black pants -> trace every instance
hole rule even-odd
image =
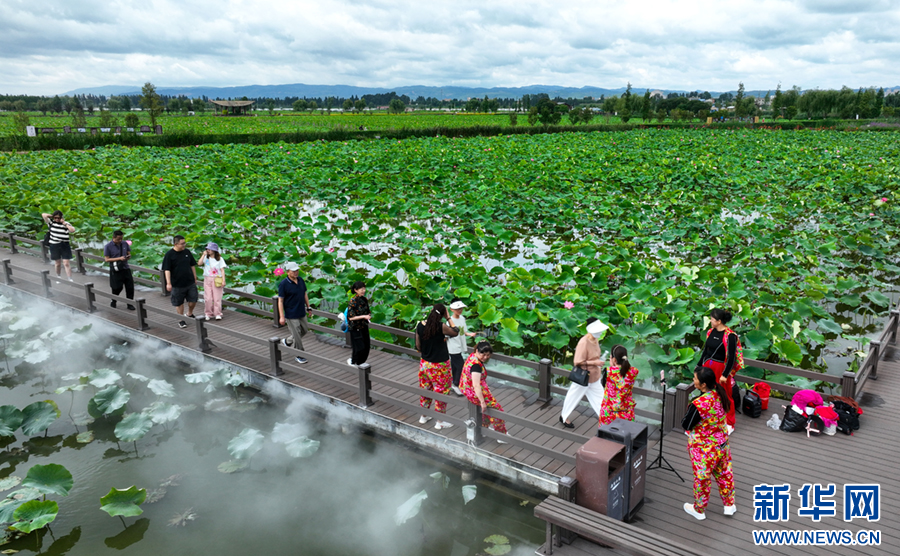
[[[118,271],[110,271],[110,284],[112,295],[119,295],[124,288],[126,292],[126,299],[134,299],[134,283],[131,268]]]
[[[366,327],[359,330],[351,329],[352,363],[355,365],[360,365],[366,362],[370,352],[370,336],[368,328]]]
[[[459,387],[459,384],[463,367],[465,363],[465,360],[462,354],[450,354],[450,358],[452,378],[452,386]]]

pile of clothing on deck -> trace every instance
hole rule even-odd
[[[793,396],[790,406],[785,406],[784,417],[778,428],[786,432],[801,432],[806,431],[807,436],[832,435],[839,431],[847,435],[851,434],[860,427],[859,416],[864,413],[855,400],[840,396],[829,396],[827,404],[818,392],[811,390],[800,390]],[[778,418],[774,415],[773,420]]]

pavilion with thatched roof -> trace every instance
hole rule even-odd
[[[220,113],[224,115],[246,115],[255,101],[247,100],[210,100],[211,103],[222,109]]]

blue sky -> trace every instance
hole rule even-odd
[[[153,83],[159,86],[217,86],[296,83],[390,87],[403,85],[518,86],[537,84],[617,88],[629,81],[636,87],[689,90],[734,90],[742,80],[747,90],[800,86],[804,89],[900,85],[900,2],[891,0],[636,1],[628,2],[604,0],[560,2],[521,0],[468,1],[344,0],[330,1],[172,0],[4,0],[0,28],[0,93],[57,94],[80,87]]]

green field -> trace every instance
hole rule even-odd
[[[222,246],[236,281],[266,295],[274,292],[276,266],[288,259],[299,261],[311,282],[312,297],[334,308],[345,302],[349,283],[366,278],[377,322],[411,328],[427,303],[459,296],[469,304],[471,328],[484,330],[508,353],[566,361],[588,315],[600,316],[615,328],[604,344],[620,342],[637,351],[641,370],[668,368],[689,372],[710,306],[730,307],[744,341],[746,355],[820,370],[853,362],[887,310],[900,267],[897,263],[900,148],[893,133],[789,132],[758,130],[641,130],[613,134],[591,133],[263,145],[215,145],[174,149],[148,147],[0,154],[0,229],[39,233],[39,212],[60,208],[79,230],[75,240],[99,242],[120,226],[133,241],[136,262],[156,267],[173,234],[182,233],[194,250],[213,240]]]

